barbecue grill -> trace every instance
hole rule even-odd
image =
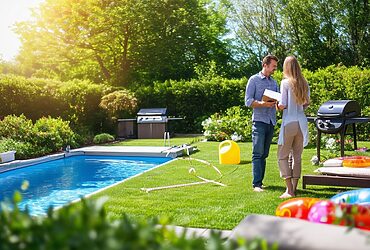
[[[355,101],[351,100],[331,100],[322,104],[319,108],[316,118],[308,117],[308,121],[315,123],[317,130],[318,135],[317,138],[317,156],[320,161],[320,151],[321,133],[334,134],[340,133],[341,156],[344,156],[344,136],[347,135],[347,132],[348,125],[352,125],[352,133],[348,134],[349,135],[353,135],[354,140],[354,148],[357,149],[356,130],[356,123],[362,123],[370,121],[370,117],[360,117],[361,113],[361,109],[359,103]]]
[[[324,133],[333,134],[337,133],[343,130],[344,126],[350,123],[347,122],[348,118],[358,117],[362,113],[358,102],[350,100],[338,100],[336,101],[328,101],[321,105],[317,113],[317,118],[315,122],[317,129]]]
[[[168,117],[167,116],[167,108],[144,108],[139,110],[137,114],[138,137],[139,139],[152,138],[163,138],[164,134],[167,130]]]

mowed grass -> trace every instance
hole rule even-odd
[[[210,166],[191,160],[186,157],[178,159],[128,180],[118,185],[97,194],[89,199],[94,199],[104,196],[109,198],[104,207],[112,218],[120,218],[124,213],[137,220],[146,220],[153,217],[168,217],[172,224],[180,226],[229,230],[233,228],[245,217],[250,214],[260,214],[275,215],[276,208],[282,201],[279,197],[285,190],[283,182],[279,176],[277,161],[277,144],[272,145],[266,168],[266,174],[264,182],[267,187],[265,192],[259,193],[252,192],[252,171],[251,159],[252,143],[238,143],[241,150],[241,163],[237,165],[219,165],[218,160],[218,142],[202,142],[197,138],[172,138],[171,145],[181,145],[185,143],[193,143],[199,150],[190,157],[208,161],[222,172],[222,177]],[[306,190],[302,190],[300,181],[297,196],[302,197],[313,197],[326,199],[348,189],[342,188],[315,186],[308,186]],[[188,173],[190,168],[194,168],[199,176],[221,182],[227,186],[225,187],[213,184],[206,184],[160,190],[147,193],[140,189],[196,182],[201,181],[193,174]],[[303,157],[303,174],[312,174],[317,167],[312,165],[310,161],[311,157],[316,154],[316,148],[309,148],[304,150]],[[150,139],[146,140],[128,140],[114,145],[135,146],[163,146],[163,140]],[[358,142],[359,147],[370,146],[370,142]],[[328,153],[322,150],[322,156]],[[353,154],[353,152],[346,152],[346,154]]]

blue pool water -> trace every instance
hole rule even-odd
[[[12,198],[15,190],[21,190],[22,183],[26,180],[30,183],[27,190],[21,192],[23,199],[19,206],[23,210],[27,205],[32,215],[40,215],[45,214],[49,206],[58,207],[89,194],[140,173],[171,160],[171,158],[149,157],[99,156],[74,156],[38,164],[6,172],[0,174],[0,201],[8,200]]]

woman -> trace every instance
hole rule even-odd
[[[294,197],[297,187],[298,181],[301,175],[301,158],[304,146],[308,145],[308,124],[307,119],[304,113],[304,109],[309,105],[309,87],[305,78],[303,77],[300,66],[297,60],[294,56],[290,56],[285,59],[283,66],[283,79],[281,83],[280,90],[282,95],[282,99],[278,106],[279,110],[283,110],[282,123],[279,136],[278,145],[278,160],[280,175],[285,181],[286,187],[286,191],[279,198],[287,198]],[[292,164],[289,164],[289,154],[292,153],[293,160]]]

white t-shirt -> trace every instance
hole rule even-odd
[[[308,122],[306,117],[304,111],[303,105],[298,105],[296,102],[294,94],[293,94],[291,86],[288,79],[283,79],[281,83],[280,90],[281,96],[282,94],[282,99],[281,104],[283,104],[286,108],[283,110],[282,123],[280,130],[278,142],[279,146],[284,144],[284,126],[292,122],[298,121],[301,130],[304,138],[303,142],[303,146],[307,145],[309,140],[308,127]],[[308,90],[308,96],[310,93]]]

